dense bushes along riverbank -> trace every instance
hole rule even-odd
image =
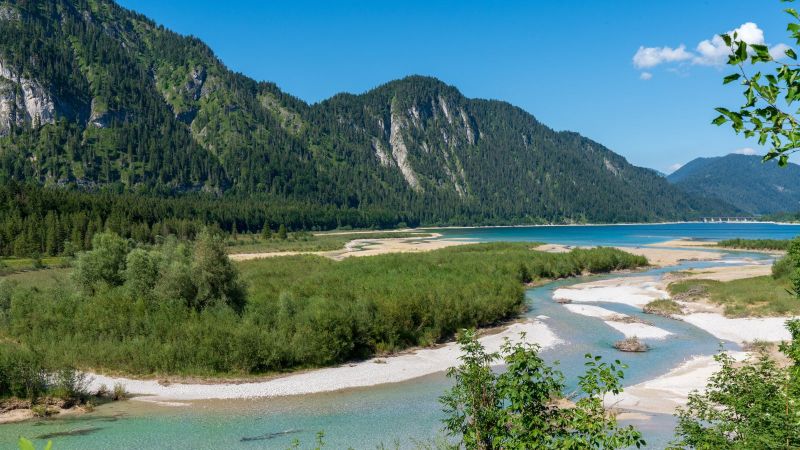
[[[135,373],[220,374],[251,374],[333,364],[417,345],[428,345],[452,336],[458,329],[490,325],[515,316],[523,306],[524,292],[523,282],[641,266],[647,260],[613,249],[574,250],[563,255],[532,251],[529,244],[483,244],[462,246],[426,253],[353,258],[338,263],[315,255],[266,259],[240,264],[240,279],[222,252],[222,241],[206,234],[192,249],[176,243],[158,247],[129,249],[116,237],[107,235],[94,243],[96,249],[78,259],[72,281],[50,290],[6,285],[0,288],[0,328],[4,339],[17,341],[46,360],[86,368]],[[248,287],[245,296],[240,296],[242,280]]]

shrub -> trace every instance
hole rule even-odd
[[[499,354],[487,353],[472,332],[465,332],[459,340],[463,354],[461,365],[449,369],[447,376],[454,380],[454,386],[440,398],[446,417],[443,422],[449,436],[459,441],[458,447],[473,449],[527,448],[546,449],[591,448],[619,449],[646,444],[639,433],[633,426],[620,427],[613,416],[608,414],[603,405],[603,398],[608,394],[621,393],[622,364],[618,361],[611,363],[602,362],[600,357],[587,356],[586,371],[579,379],[580,398],[573,407],[561,407],[557,401],[564,398],[565,384],[563,374],[549,366],[540,358],[537,345],[517,343],[512,345],[507,339]],[[498,374],[490,367],[500,359],[506,366],[506,370]]]
[[[18,397],[34,400],[47,390],[47,373],[44,367],[42,357],[37,353],[24,346],[12,343],[4,343],[0,348],[0,397]]]
[[[125,387],[122,383],[116,383],[113,388],[113,391],[111,397],[111,401],[119,401],[127,399],[129,395]]]
[[[772,268],[772,278],[777,279],[783,278],[788,276],[792,273],[794,268],[792,259],[788,255],[778,259],[773,263]]]
[[[53,376],[51,394],[56,397],[64,399],[73,399],[82,401],[88,398],[88,385],[89,381],[87,375],[72,368],[65,368],[57,370]]]
[[[46,405],[35,405],[31,407],[31,411],[34,417],[44,418],[54,414],[54,411]]]
[[[109,396],[110,393],[108,388],[105,384],[101,384],[98,388],[95,394],[96,397],[100,397],[101,398]]]

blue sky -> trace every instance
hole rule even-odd
[[[611,0],[603,1],[433,1],[294,1],[120,0],[121,5],[131,8],[180,33],[194,35],[204,40],[229,67],[259,80],[275,81],[285,91],[314,103],[342,91],[358,93],[409,74],[431,75],[457,87],[467,96],[504,100],[523,108],[554,129],[578,131],[628,158],[632,163],[667,172],[674,166],[700,156],[722,155],[744,148],[756,148],[755,143],[733,135],[729,129],[711,126],[715,106],[735,107],[741,103],[737,86],[721,86],[721,79],[730,70],[714,65],[713,53],[697,51],[697,44],[749,22],[757,25],[749,31],[762,32],[767,45],[790,44],[785,31],[784,5],[778,1],[700,0],[672,1]],[[640,52],[637,68],[633,59],[640,47],[654,48]]]

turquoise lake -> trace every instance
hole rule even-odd
[[[204,449],[280,449],[288,447],[293,439],[300,439],[303,448],[311,447],[317,430],[325,430],[326,448],[374,448],[382,443],[388,447],[415,448],[415,442],[431,440],[440,434],[441,408],[437,399],[450,385],[443,374],[434,374],[406,382],[331,393],[267,399],[194,402],[185,407],[166,407],[131,401],[105,405],[86,415],[0,426],[0,448],[14,448],[18,435],[34,438],[39,447],[50,438],[56,450],[96,448],[110,449],[169,448]],[[655,325],[674,333],[674,337],[654,342],[651,352],[639,354],[621,354],[610,347],[622,335],[596,319],[574,314],[552,301],[552,291],[558,287],[604,277],[584,277],[552,283],[527,291],[530,316],[547,315],[547,325],[566,343],[543,351],[543,357],[549,361],[557,361],[572,385],[583,368],[583,354],[590,353],[622,361],[629,365],[624,383],[633,384],[661,375],[691,356],[714,354],[719,348],[719,341],[703,331],[683,322],[652,316],[646,318]],[[715,240],[737,237],[752,238],[790,238],[800,234],[800,226],[759,223],[682,224],[489,228],[439,230],[445,238],[459,238],[480,241],[532,241],[576,245],[615,245],[638,246],[680,238]],[[650,448],[663,448],[672,436],[673,417],[656,415],[651,420],[631,422],[644,432]],[[643,274],[657,275],[668,271],[708,266],[706,262],[687,262],[675,267],[650,270]],[[766,256],[758,253],[734,252],[727,257],[732,260],[746,258],[769,263]],[[620,304],[598,304],[603,307],[637,316],[642,312]],[[733,343],[726,343],[727,348],[737,348]]]

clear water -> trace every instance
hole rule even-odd
[[[572,245],[617,245],[628,246],[643,245],[681,238],[688,238],[700,240],[720,240],[740,237],[754,239],[759,238],[788,239],[800,234],[800,226],[769,223],[668,223],[666,224],[600,225],[588,226],[540,226],[518,227],[460,228],[437,230],[445,238],[456,238],[473,239],[481,241],[532,241]]]
[[[188,407],[156,406],[133,401],[104,405],[91,414],[0,426],[0,448],[13,448],[18,435],[34,438],[41,446],[49,434],[57,450],[95,448],[113,449],[164,448],[214,449],[221,448],[263,449],[285,448],[298,438],[308,448],[319,430],[325,430],[326,448],[373,448],[382,443],[390,447],[413,448],[415,440],[429,440],[440,434],[441,408],[437,400],[449,385],[443,374],[435,374],[407,382],[339,392],[272,399],[194,402]],[[653,350],[640,354],[619,353],[609,346],[622,335],[597,319],[573,314],[552,301],[552,291],[557,287],[587,281],[582,278],[556,282],[527,291],[531,316],[548,315],[547,323],[565,343],[544,351],[543,358],[558,362],[573,387],[578,373],[582,372],[585,352],[620,360],[628,365],[625,384],[634,384],[663,374],[692,355],[709,355],[718,350],[720,343],[707,333],[688,324],[659,317],[646,316],[655,325],[673,332],[673,338],[651,342]],[[800,226],[768,224],[669,224],[664,225],[590,226],[460,229],[444,230],[444,236],[487,241],[537,241],[576,245],[641,245],[683,237],[712,240],[733,237],[762,238],[788,238],[800,234]],[[632,422],[644,432],[651,448],[663,448],[671,438],[674,419],[667,415],[657,415],[649,421]],[[666,271],[707,266],[704,262],[689,262],[676,267],[649,271],[646,275],[660,275]],[[640,311],[620,304],[602,304],[606,308],[632,315],[642,315]],[[730,259],[766,259],[763,255],[745,252],[730,254]],[[71,435],[56,435],[52,433],[75,433]]]

